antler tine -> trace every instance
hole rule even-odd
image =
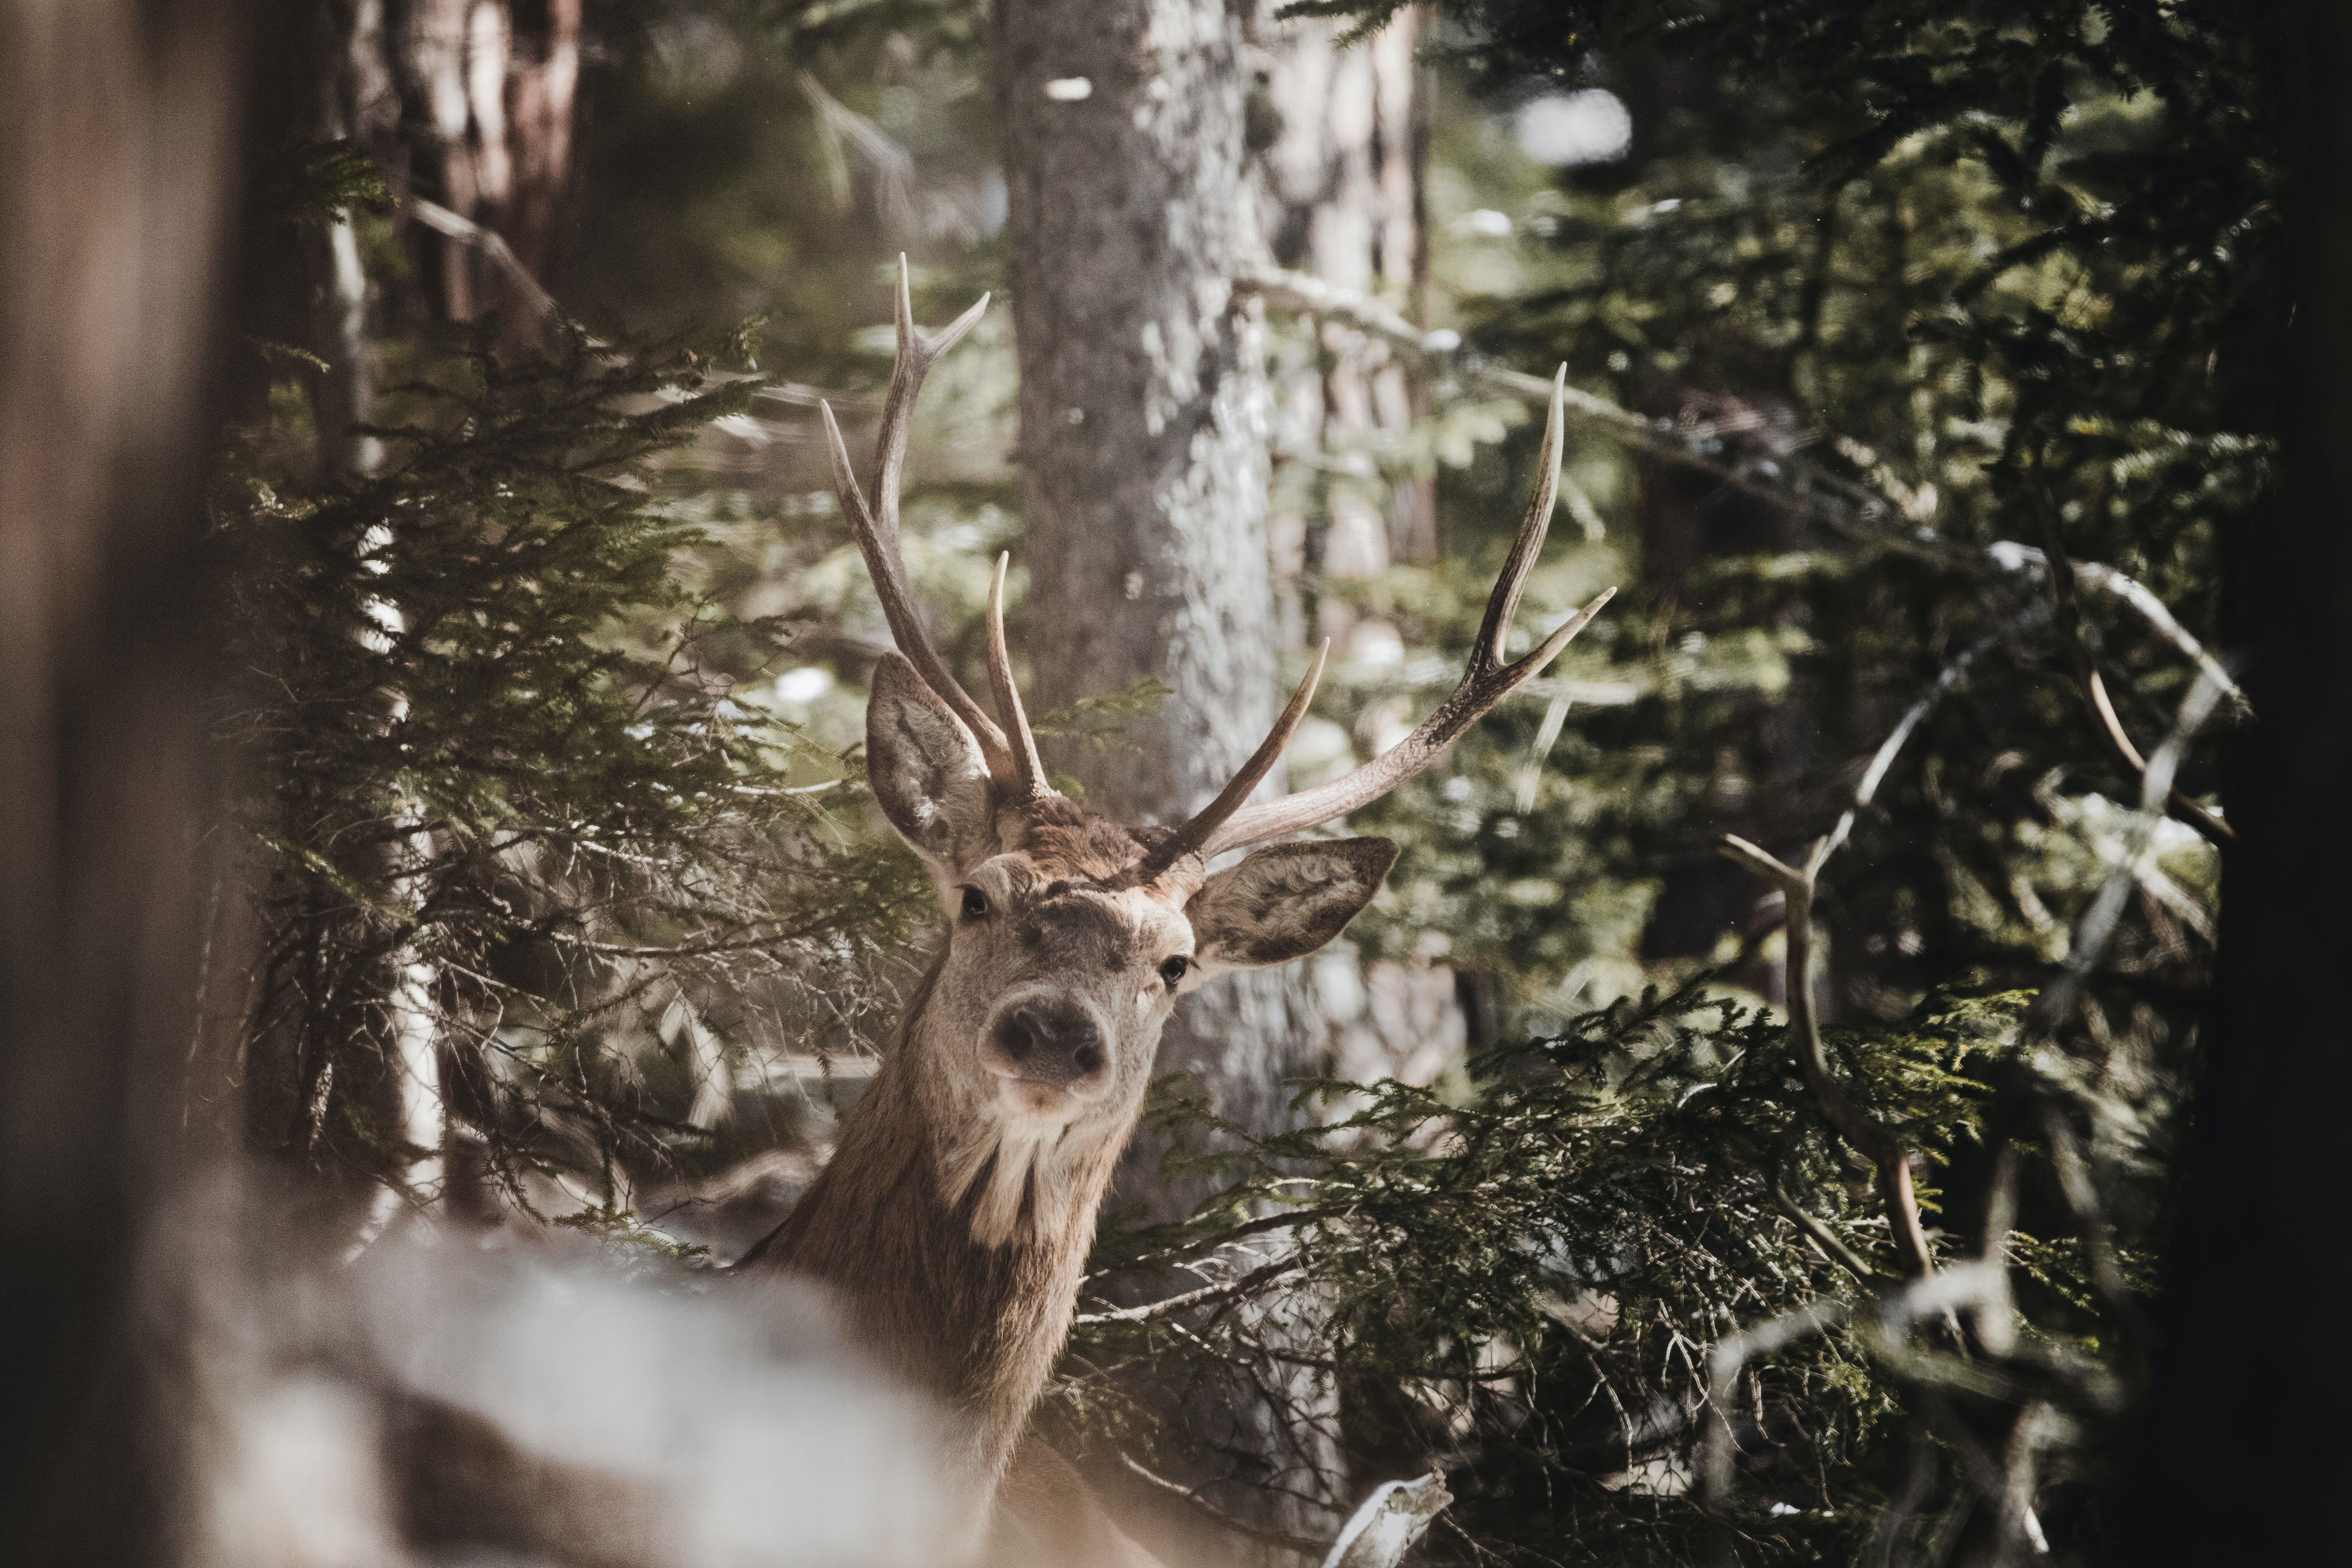
[[[1538,456],[1538,477],[1536,489],[1487,606],[1473,652],[1473,661],[1497,667],[1504,662],[1507,635],[1527,581],[1545,541],[1557,496],[1564,444],[1564,390],[1567,366],[1563,361],[1555,376],[1543,440]]]
[[[1012,777],[1016,771],[1013,751],[1003,733],[956,680],[929,638],[905,571],[898,534],[899,491],[914,404],[930,365],[975,324],[989,301],[986,295],[937,336],[925,340],[913,327],[906,261],[901,256],[897,306],[898,350],[878,434],[874,505],[869,508],[835,417],[827,402],[819,404],[836,491],[898,647],[914,665],[922,679],[955,712],[975,737],[992,776]]]
[[[987,605],[987,648],[989,670],[995,707],[1007,734],[1015,783],[1023,800],[1034,800],[1048,793],[1044,770],[1012,671],[1003,622],[1003,595],[1010,552],[1001,552],[993,571]]]
[[[1504,663],[1509,625],[1545,537],[1559,479],[1563,427],[1564,367],[1555,382],[1536,493],[1495,589],[1461,680],[1448,699],[1403,741],[1337,781],[1279,800],[1236,809],[1198,845],[1203,858],[1244,846],[1276,840],[1340,816],[1387,795],[1437,761],[1446,748],[1480,718],[1548,666],[1615,595],[1613,586],[1598,595],[1516,662]]]
[[[879,521],[895,542],[898,516],[899,489],[911,426],[911,409],[930,367],[978,322],[992,298],[987,293],[935,336],[926,339],[917,331],[912,319],[909,275],[906,256],[900,253],[896,297],[897,351],[893,373],[886,395],[877,457],[876,501]]]
[[[1255,752],[1216,798],[1149,853],[1139,867],[1139,874],[1148,881],[1192,853],[1210,854],[1218,831],[1234,814],[1278,760],[1308,710],[1325,667],[1331,643],[1326,638],[1289,701]]]

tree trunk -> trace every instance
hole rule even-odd
[[[1364,44],[1342,50],[1338,23],[1276,20],[1276,0],[1262,0],[1251,31],[1256,65],[1250,116],[1260,226],[1274,262],[1419,314],[1427,280],[1422,220],[1427,96],[1412,57],[1419,37],[1417,14],[1406,11]],[[1275,520],[1277,536],[1287,528],[1327,531],[1299,553],[1332,576],[1371,577],[1399,559],[1427,564],[1437,556],[1433,480],[1394,482],[1369,464],[1379,437],[1402,437],[1416,417],[1413,389],[1383,342],[1339,322],[1328,322],[1318,335],[1328,360],[1303,376],[1284,378],[1280,402],[1333,455],[1359,459],[1360,471],[1327,486],[1327,518]],[[1317,634],[1344,635],[1327,624]]]
[[[170,1558],[177,1412],[157,1387],[167,1363],[137,1317],[133,1257],[177,1173],[204,913],[197,878],[211,668],[200,625],[210,579],[200,493],[227,334],[222,331],[251,7],[234,4],[9,3],[0,4],[0,1562],[140,1564]]]
[[[1276,20],[1275,0],[1262,0],[1250,32],[1255,69],[1249,117],[1259,224],[1276,264],[1419,313],[1427,282],[1423,219],[1429,95],[1414,58],[1420,17],[1408,10],[1362,45],[1341,49],[1339,23]],[[1269,525],[1279,594],[1297,594],[1300,641],[1329,637],[1342,659],[1393,628],[1312,592],[1316,581],[1375,577],[1399,560],[1427,565],[1438,558],[1434,480],[1381,472],[1377,456],[1425,413],[1424,397],[1381,340],[1339,321],[1313,325],[1315,356],[1276,375],[1279,446],[1306,447],[1313,485],[1277,484]],[[1361,964],[1350,945],[1338,942],[1311,962],[1317,1002],[1328,1036],[1327,1071],[1355,1082],[1397,1076],[1425,1084],[1459,1057],[1469,1037],[1454,972],[1435,963],[1442,942],[1412,963]],[[1392,711],[1365,742],[1374,748],[1392,742],[1421,716]]]
[[[543,280],[553,258],[572,170],[583,37],[582,0],[339,0],[314,25],[324,30],[321,121],[325,134],[351,139],[375,157],[397,194],[428,200],[499,237],[525,273]],[[379,306],[384,321],[470,321],[498,311],[502,346],[517,350],[538,342],[544,321],[527,291],[478,246],[411,222],[404,229],[416,261],[415,284]]]
[[[2352,116],[2339,87],[2352,63],[2352,16],[2328,0],[2306,0],[2292,50],[2298,163],[2279,412],[2286,440],[2287,483],[2232,548],[2230,642],[2252,650],[2244,679],[2260,719],[2242,738],[2227,779],[2228,816],[2242,837],[2226,864],[2221,950],[2186,1171],[2182,1217],[2168,1265],[2153,1404],[2141,1427],[2116,1562],[2311,1563],[2352,1561],[2352,1444],[2340,1412],[2352,1397],[2352,1343],[2343,1330],[2352,1290],[2352,1233],[2340,1212],[2341,1110],[2352,1097],[2352,1023],[2337,977],[2352,942],[2352,846],[2343,824],[2352,795],[2352,545],[2341,512],[2352,417]]]
[[[1057,757],[1087,784],[1089,804],[1135,821],[1180,821],[1218,791],[1262,736],[1281,699],[1280,655],[1306,628],[1279,631],[1266,516],[1271,410],[1255,308],[1235,306],[1229,279],[1267,252],[1261,222],[1276,229],[1286,264],[1410,299],[1421,283],[1418,169],[1423,150],[1409,20],[1362,50],[1336,51],[1328,25],[1282,25],[1213,0],[1003,0],[998,11],[1000,123],[1008,184],[1033,626],[1053,632],[1031,649],[1038,703],[1050,708],[1158,679],[1171,689],[1159,713],[1129,723],[1128,751]],[[1332,1029],[1298,972],[1232,976],[1192,996],[1166,1034],[1162,1068],[1187,1070],[1221,1116],[1265,1132],[1293,1123],[1286,1079],[1330,1066]],[[1276,1411],[1234,1390],[1220,1445],[1246,1452],[1286,1485],[1310,1491],[1339,1476],[1328,1391],[1285,1390],[1300,1411]],[[1402,430],[1413,415],[1402,370],[1350,332],[1330,376],[1304,388],[1313,443],[1368,445],[1376,432]],[[1409,484],[1385,495],[1378,477],[1336,499],[1363,573],[1434,553],[1427,493]],[[1162,1176],[1160,1148],[1145,1142],[1122,1168],[1120,1195],[1173,1218],[1206,1194],[1202,1178]],[[1336,1515],[1244,1485],[1211,1488],[1220,1503],[1297,1533],[1327,1532]],[[1365,1012],[1351,958],[1341,954],[1354,1010]]]
[[[1021,372],[1021,448],[1030,557],[1032,626],[1053,630],[1031,650],[1037,706],[1049,708],[1160,679],[1171,689],[1161,709],[1128,724],[1125,747],[1098,757],[1067,750],[1057,759],[1083,780],[1088,805],[1135,822],[1180,822],[1222,788],[1265,733],[1281,699],[1265,531],[1266,413],[1258,327],[1230,285],[1246,241],[1239,30],[1218,0],[1004,0],[998,11],[1000,118],[1010,199],[1011,279]],[[1277,971],[1215,983],[1191,999],[1167,1030],[1164,1065],[1196,1069],[1221,1111],[1252,1126],[1274,1125],[1308,1032],[1296,977]],[[1200,1194],[1152,1184],[1149,1164],[1129,1166],[1121,1187],[1170,1213]]]
[[[1222,0],[1001,0],[996,18],[1000,127],[1010,197],[1011,279],[1021,374],[1022,453],[1031,574],[1032,658],[1038,704],[1048,708],[1160,679],[1171,689],[1163,707],[1129,723],[1126,750],[1059,757],[1086,784],[1087,804],[1137,822],[1181,822],[1224,785],[1263,736],[1280,703],[1277,634],[1265,529],[1268,411],[1255,308],[1236,303],[1230,279],[1254,246],[1245,180],[1241,28]],[[1161,1068],[1189,1070],[1218,1112],[1249,1128],[1274,1129],[1289,1119],[1285,1079],[1318,1067],[1323,1032],[1297,970],[1229,975],[1191,997],[1165,1032]],[[1286,1414],[1234,1385],[1192,1402],[1196,1436],[1259,1474],[1195,1476],[1224,1507],[1302,1532],[1325,1531],[1328,1511],[1258,1489],[1274,1476],[1311,1488],[1328,1454]],[[1162,1176],[1160,1148],[1143,1142],[1123,1164],[1118,1192],[1165,1218],[1186,1213],[1206,1191],[1200,1178]],[[1305,1475],[1290,1445],[1308,1443]]]

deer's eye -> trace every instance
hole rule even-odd
[[[1160,965],[1159,973],[1166,987],[1172,993],[1182,981],[1192,963],[1190,959],[1181,955],[1170,957]]]
[[[986,895],[976,887],[966,886],[962,889],[961,911],[966,920],[977,921],[984,919],[990,911],[990,906]]]

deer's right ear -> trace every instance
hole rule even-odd
[[[886,817],[911,847],[937,867],[954,871],[985,856],[992,830],[990,781],[982,752],[964,723],[921,679],[907,658],[894,651],[884,654],[875,668],[866,718],[867,770],[873,793]]]

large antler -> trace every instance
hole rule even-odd
[[[1242,804],[1276,761],[1305,710],[1324,660],[1322,654],[1260,749],[1217,799],[1156,848],[1148,864],[1155,874],[1188,853],[1211,858],[1228,849],[1276,840],[1343,816],[1391,792],[1434,763],[1450,744],[1501,700],[1538,674],[1588,625],[1615,593],[1614,587],[1601,593],[1516,662],[1506,662],[1506,644],[1515,610],[1547,533],[1559,482],[1563,437],[1565,364],[1556,377],[1541,452],[1538,487],[1488,605],[1463,677],[1449,698],[1402,742],[1339,780],[1275,801],[1251,805]]]
[[[898,647],[926,683],[965,723],[981,748],[990,773],[1028,799],[1046,789],[1030,731],[1013,686],[1001,621],[1003,563],[1000,561],[990,597],[990,666],[994,695],[1006,730],[990,719],[955,679],[929,637],[908,580],[899,539],[899,496],[914,405],[929,368],[978,321],[990,301],[987,294],[934,337],[925,338],[913,326],[908,264],[900,255],[896,300],[897,352],[877,437],[873,508],[860,489],[845,441],[829,404],[819,403],[838,496]]]

